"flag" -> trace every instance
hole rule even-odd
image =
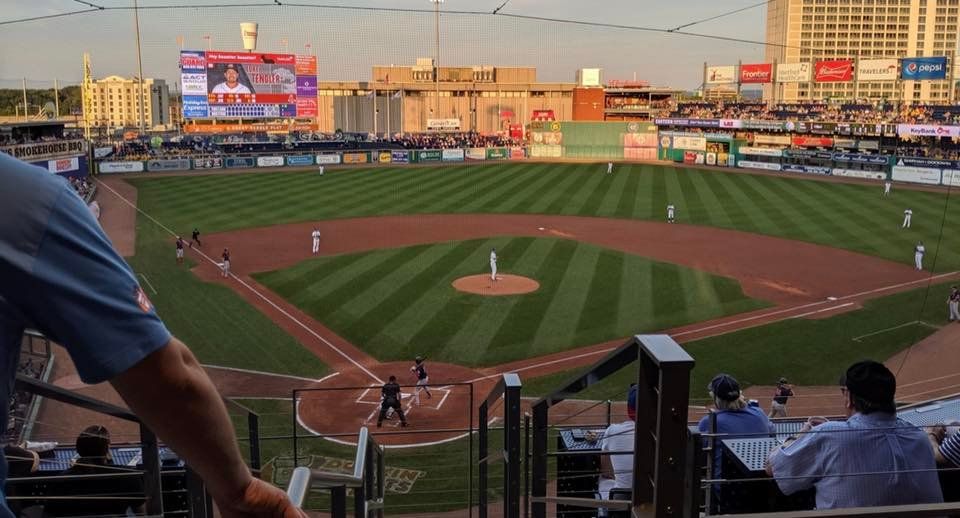
[[[398,91],[394,93],[392,97],[395,99],[398,99],[402,97],[402,92],[403,91],[399,90]]]
[[[366,96],[367,99],[373,99],[375,95],[374,91],[370,91]]]

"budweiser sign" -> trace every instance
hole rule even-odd
[[[819,61],[815,64],[814,77],[816,82],[848,82],[853,79],[854,71],[854,62],[851,60],[831,60],[827,61]]]
[[[740,83],[747,84],[754,84],[771,83],[773,76],[773,64],[743,64],[740,68]]]

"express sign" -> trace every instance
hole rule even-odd
[[[756,84],[769,83],[772,81],[773,73],[773,64],[743,64],[740,68],[740,83],[747,84]]]
[[[829,60],[827,61],[818,61],[815,65],[815,72],[814,77],[816,82],[848,82],[853,79],[854,71],[854,62],[851,60]]]

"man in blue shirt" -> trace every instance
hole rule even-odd
[[[68,350],[84,383],[110,382],[134,412],[190,465],[204,479],[223,517],[269,517],[298,518],[306,515],[292,507],[282,491],[253,477],[240,456],[230,420],[215,387],[188,348],[168,332],[129,267],[113,249],[110,242],[81,199],[65,180],[0,152],[0,350],[0,401],[9,400],[17,365],[22,334],[26,327],[35,327]],[[6,462],[0,457],[0,489],[7,475]],[[0,518],[13,518],[6,506],[0,503]]]
[[[789,495],[808,488],[816,488],[816,505],[818,509],[936,503],[943,501],[932,450],[924,432],[913,425],[896,417],[894,399],[897,384],[894,375],[883,364],[872,361],[861,361],[848,368],[841,382],[847,421],[826,422],[823,418],[811,418],[803,428],[798,438],[786,440],[783,446],[771,452],[766,472],[773,477],[783,493]]]

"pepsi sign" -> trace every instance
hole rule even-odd
[[[908,80],[939,80],[946,79],[947,73],[947,59],[944,55],[939,57],[905,58],[901,60],[901,79]]]

